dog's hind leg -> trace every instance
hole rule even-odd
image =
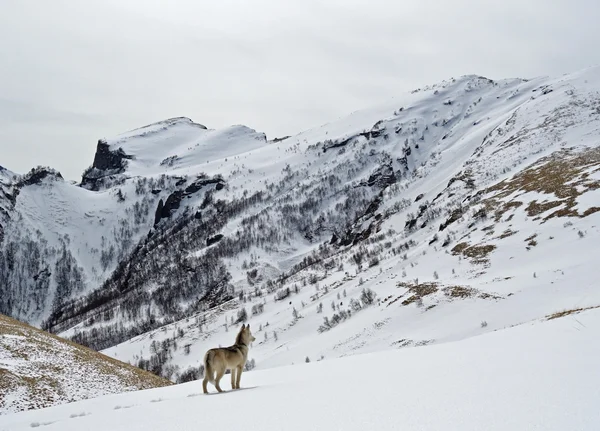
[[[220,381],[224,374],[225,370],[223,369],[224,370],[219,369],[216,376],[215,383],[216,388],[218,391],[219,392],[223,392],[220,386]]]
[[[231,383],[232,389],[236,389],[236,368],[232,368],[234,369],[231,369]]]
[[[236,389],[240,389],[240,385],[241,375],[243,370],[243,366],[238,366],[237,368]]]

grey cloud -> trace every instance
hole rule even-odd
[[[596,48],[600,29],[595,23],[600,7],[595,0],[522,1],[430,0],[387,1],[383,0],[287,0],[218,0],[174,0],[170,2],[99,0],[74,1],[2,0],[0,10],[0,164],[20,173],[39,163],[52,165],[73,179],[91,162],[96,140],[164,118],[184,115],[213,128],[242,123],[267,133],[270,137],[293,133],[329,121],[347,113],[388,100],[400,92],[462,74],[478,74],[495,78],[558,75],[599,63],[600,53]]]

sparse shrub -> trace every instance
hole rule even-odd
[[[360,298],[363,304],[366,306],[373,304],[375,300],[376,296],[375,292],[368,288],[364,288],[361,292],[361,294]]]
[[[255,368],[256,364],[254,358],[247,360],[244,366],[244,371],[250,371]]]
[[[373,267],[379,265],[380,261],[378,256],[373,256],[369,261],[369,267]]]
[[[439,279],[439,275],[437,271],[434,271],[433,276],[435,280]]]
[[[275,295],[275,301],[280,301],[287,298],[290,294],[290,289],[288,288],[284,288],[279,290],[278,290]]]
[[[248,318],[248,314],[245,308],[243,308],[238,311],[237,316],[235,323],[239,323],[246,322]]]
[[[251,311],[252,315],[257,315],[263,313],[264,309],[264,304],[260,303],[252,306]]]
[[[358,311],[362,309],[362,307],[361,302],[353,298],[350,301],[350,306],[353,311]]]
[[[308,356],[306,356],[305,361],[305,363],[310,363],[310,360]]]
[[[481,328],[484,328],[488,326],[488,325],[487,321],[482,321],[481,324]]]
[[[579,230],[578,233],[579,238],[583,238],[585,237],[585,233],[583,231]]]
[[[182,372],[177,378],[175,382],[179,384],[200,379],[204,376],[204,365],[200,365],[199,367],[191,367]]]

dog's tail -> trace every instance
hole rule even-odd
[[[214,371],[212,366],[212,362],[214,357],[214,353],[212,350],[208,350],[205,355],[204,360],[204,373],[205,379],[206,379],[211,383],[215,383],[214,375]]]

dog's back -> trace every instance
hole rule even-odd
[[[225,373],[226,370],[232,370],[238,367],[245,366],[246,358],[241,350],[235,346],[218,348],[209,349],[206,353],[204,358],[205,374],[211,383],[214,383],[214,374]]]

